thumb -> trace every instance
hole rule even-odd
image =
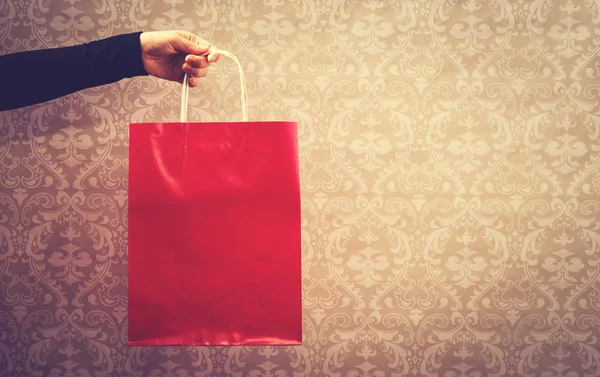
[[[187,54],[201,55],[209,52],[210,47],[208,44],[200,45],[188,39],[178,35],[171,41],[172,46],[179,52]]]

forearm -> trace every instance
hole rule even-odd
[[[125,78],[146,74],[142,63],[139,33],[132,33],[118,36],[76,46],[24,52],[0,56],[0,82],[2,93],[0,103],[0,111],[31,105],[47,101],[85,89],[115,82]]]

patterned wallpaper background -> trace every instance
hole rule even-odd
[[[201,0],[0,0],[0,53],[69,45],[139,30],[183,29],[193,31],[241,58],[248,80],[250,119],[292,119],[299,122],[303,213],[303,347],[127,347],[127,181],[128,123],[178,120],[180,85],[142,76],[78,93],[47,103],[0,114],[0,376],[129,376],[372,377],[600,376],[600,57],[600,0],[433,0],[429,1]],[[190,120],[230,120],[239,117],[236,66],[223,57],[198,88],[191,91]],[[49,75],[42,65],[34,75]],[[15,89],[2,87],[2,97]]]

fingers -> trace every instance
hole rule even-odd
[[[208,72],[208,68],[198,68],[192,67],[186,63],[184,63],[183,67],[182,65],[182,70],[190,76],[197,77],[202,77],[206,76]]]
[[[199,45],[208,45],[211,44],[201,38],[195,34],[188,31],[182,30],[178,30],[174,32],[180,36],[190,41]]]
[[[196,68],[187,63],[184,63],[182,67],[183,72],[187,73],[190,77],[191,78],[196,78],[205,77],[208,73],[208,68],[206,67]]]
[[[208,72],[208,68],[210,64],[206,56],[200,56],[188,55],[185,60],[185,62],[182,66],[182,70],[186,73],[191,77],[197,78],[206,76]]]
[[[208,53],[210,48],[210,44],[204,41],[206,43],[198,43],[176,33],[176,36],[171,40],[171,44],[177,51],[181,53],[199,55],[203,55]]]
[[[193,88],[198,86],[199,82],[198,78],[194,77],[189,77],[189,86]]]
[[[185,63],[186,63],[192,67],[197,68],[205,68],[207,67],[212,63],[209,61],[209,57],[205,56],[188,55],[185,59]]]
[[[182,66],[182,70],[190,76],[190,86],[194,87],[198,85],[198,78],[205,77],[208,73],[208,68],[214,61],[218,60],[218,53],[217,56],[210,56],[202,55],[204,56],[189,55],[185,58],[185,62]]]
[[[190,87],[196,87],[199,83],[199,78],[204,77],[208,74],[208,67],[219,59],[219,54],[211,51],[211,44],[207,41],[191,33],[184,31],[176,31],[176,37],[170,44],[179,52],[187,55],[181,68],[189,77],[189,83]]]
[[[215,52],[210,52],[208,56],[208,62],[213,63],[217,62],[219,59],[219,54]]]
[[[193,67],[200,68],[204,68],[209,66],[209,65],[218,61],[220,57],[218,53],[214,52],[209,52],[211,53],[199,56],[195,55],[187,55],[185,61]]]
[[[175,33],[181,37],[190,41],[191,42],[201,46],[211,46],[211,43],[195,34],[187,31],[181,30],[175,31]]]
[[[198,86],[199,84],[199,78],[192,76],[188,76],[188,85],[193,88]],[[180,79],[176,80],[181,84],[183,84],[184,79],[183,74]]]

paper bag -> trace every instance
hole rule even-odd
[[[301,275],[300,192],[298,162],[297,123],[288,121],[247,121],[245,82],[239,61],[244,122],[187,122],[187,79],[184,83],[182,95],[182,121],[175,123],[137,123],[130,126],[128,225],[129,312],[128,317],[129,345],[301,345],[302,328],[301,305]]]

